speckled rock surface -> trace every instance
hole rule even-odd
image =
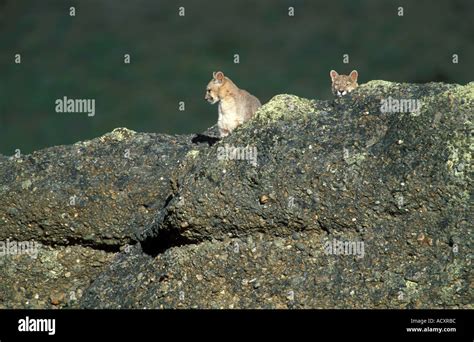
[[[188,150],[196,145],[191,142],[191,136],[171,136],[154,134],[136,133],[127,129],[120,128],[99,138],[66,146],[58,146],[39,151],[29,155],[9,158],[0,162],[0,240],[11,238],[21,241],[33,239],[45,244],[100,246],[117,247],[135,240],[137,230],[149,223],[157,207],[163,206],[171,192],[173,172],[186,157]]]
[[[1,274],[0,289],[0,309],[31,309],[76,308],[80,299],[87,288],[113,259],[115,254],[80,246],[56,247],[40,246],[35,254],[26,254],[28,253],[0,256],[0,270]]]
[[[308,232],[297,233],[289,237],[271,237],[266,234],[251,235],[244,239],[237,238],[220,241],[206,241],[199,244],[172,248],[154,258],[147,256],[137,247],[131,250],[129,254],[121,254],[84,294],[81,301],[81,307],[86,308],[447,308],[472,308],[472,292],[468,279],[469,271],[466,266],[467,250],[454,253],[448,244],[437,242],[434,247],[417,240],[416,229],[407,229],[401,234],[397,233],[402,221],[375,231],[371,234],[337,233],[331,236]],[[365,240],[365,253],[363,257],[342,255],[327,255],[323,246],[332,239],[358,241]]]
[[[79,249],[89,245],[105,260],[100,272],[88,270],[80,281],[81,297],[64,307],[99,308],[474,308],[472,186],[474,83],[463,86],[437,83],[423,84],[400,84],[383,81],[373,81],[362,85],[348,96],[325,101],[304,99],[291,95],[278,95],[260,109],[255,117],[221,141],[213,138],[215,128],[197,136],[173,137],[124,132],[121,144],[112,139],[100,145],[103,152],[102,167],[81,177],[89,193],[115,191],[116,179],[110,175],[133,172],[134,182],[126,182],[127,199],[103,196],[67,222],[83,229],[72,233],[58,218],[65,208],[56,204],[51,210],[48,234],[32,234],[41,223],[30,218],[45,216],[33,206],[31,210],[16,195],[40,204],[37,190],[76,189],[81,182],[75,179],[69,187],[70,170],[60,177],[43,166],[42,177],[53,177],[50,183],[22,175],[21,168],[12,173],[0,158],[3,196],[0,200],[0,222],[7,222],[0,230],[3,237],[38,239],[52,246],[51,254],[63,250],[55,241]],[[389,99],[418,100],[419,110],[404,112],[382,112],[382,101]],[[141,167],[127,168],[117,162],[117,153],[132,143]],[[56,160],[55,152],[78,147],[80,143],[69,147],[58,147],[39,152],[33,159]],[[19,307],[25,300],[8,294],[1,305]],[[10,275],[5,283],[13,284],[14,261],[5,266]],[[167,150],[172,164],[162,165],[159,158]],[[93,163],[85,156],[85,168],[92,168]],[[33,305],[49,307],[52,300]],[[23,205],[21,215],[11,208]],[[26,288],[25,298],[36,292]],[[62,201],[70,197],[68,193],[61,195]],[[19,269],[28,268],[18,260]],[[119,214],[118,223],[109,223]],[[53,294],[53,302],[58,303],[58,295]],[[83,238],[92,234],[92,240]]]

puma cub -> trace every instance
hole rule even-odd
[[[355,70],[352,71],[349,76],[345,75],[339,75],[335,70],[331,70],[330,75],[332,82],[332,91],[334,95],[341,96],[345,95],[349,93],[358,87],[357,79],[358,77],[358,72]]]
[[[262,105],[257,98],[246,91],[237,87],[228,77],[224,76],[223,72],[219,71],[213,73],[213,79],[208,83],[206,91],[205,99],[212,104],[219,102],[218,109],[218,125],[220,137],[225,137],[231,133],[238,126],[252,118],[257,109]]]

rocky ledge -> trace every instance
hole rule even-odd
[[[198,135],[174,136],[134,132],[122,127],[95,140],[45,149],[26,156],[0,157],[0,308],[414,308],[473,308],[472,253],[473,249],[472,178],[474,83],[463,86],[437,83],[407,84],[373,81],[362,85],[348,96],[325,101],[304,99],[291,95],[278,95],[262,107],[253,119],[219,142],[213,129]]]

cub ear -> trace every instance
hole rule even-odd
[[[353,70],[350,74],[350,78],[354,81],[357,81],[358,77],[358,73],[357,70]]]
[[[331,70],[330,73],[331,80],[335,80],[333,79],[335,78],[339,75],[338,74],[335,70]]]
[[[219,71],[218,72],[214,72],[213,75],[214,81],[215,79],[218,83],[222,83],[224,79],[224,75],[223,72]]]

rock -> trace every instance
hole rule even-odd
[[[298,250],[303,251],[306,249],[305,245],[303,243],[297,242],[295,245],[295,246]]]
[[[362,85],[350,95],[326,101],[302,99],[292,95],[278,95],[260,109],[254,118],[237,129],[222,141],[215,138],[215,127],[197,136],[174,137],[124,132],[100,144],[93,139],[91,152],[100,151],[104,160],[80,159],[82,182],[71,176],[72,160],[68,157],[76,145],[45,150],[19,161],[0,159],[0,195],[0,219],[8,224],[0,229],[4,238],[37,238],[59,249],[54,243],[91,246],[109,256],[107,268],[93,260],[86,264],[95,271],[92,284],[74,291],[81,308],[472,308],[471,260],[472,242],[470,208],[472,136],[472,115],[474,111],[474,82],[464,86],[437,83],[421,84],[401,84],[382,81],[373,81]],[[419,110],[403,113],[381,112],[382,102],[389,98],[421,100]],[[65,199],[78,188],[86,194],[85,210],[67,211],[48,195],[58,193]],[[126,168],[118,162],[120,151],[129,146],[140,153],[136,157],[146,168]],[[13,286],[18,298],[32,298],[38,291],[21,282]],[[61,271],[53,267],[55,274],[69,284],[79,276],[70,266]],[[226,146],[236,148],[225,158],[218,158],[219,149]],[[116,173],[125,178],[122,193],[114,191],[117,187]],[[38,191],[46,200],[40,212]],[[38,298],[48,298],[52,291],[42,291]],[[31,197],[33,205],[31,209],[23,202]],[[3,302],[6,307],[14,300],[9,297]],[[45,161],[55,160],[52,170]],[[59,223],[68,223],[74,230],[64,227]],[[257,164],[246,160],[256,156]],[[37,269],[49,269],[46,262]],[[94,195],[103,201],[91,202]],[[165,160],[169,165],[155,164]],[[161,161],[160,154],[169,156]]]
[[[473,83],[463,87],[443,84],[411,85],[376,81],[363,85],[349,97],[327,101],[311,101],[288,95],[276,97],[259,111],[256,118],[226,139],[227,144],[235,146],[255,145],[259,152],[258,168],[237,160],[219,161],[216,157],[219,142],[194,160],[191,174],[181,173],[175,193],[167,206],[159,212],[144,245],[155,239],[186,242],[181,247],[164,249],[152,260],[123,256],[98,278],[85,294],[81,305],[86,308],[147,307],[213,307],[208,293],[225,293],[217,299],[222,307],[243,308],[271,308],[294,307],[317,308],[402,308],[464,307],[469,293],[469,252],[473,239],[462,240],[463,248],[453,249],[451,236],[468,235],[466,222],[469,180],[467,173],[459,174],[450,165],[467,162],[472,145],[466,134],[473,108]],[[380,100],[389,96],[422,99],[423,106],[417,115],[380,113]],[[334,240],[364,243],[366,252],[361,256],[327,254],[326,246]],[[133,276],[139,272],[152,276],[161,271],[171,275],[167,284],[157,283],[143,289]],[[437,244],[415,244],[424,230]],[[291,248],[297,231],[306,231],[303,243]],[[440,109],[444,112],[443,125],[433,127],[432,122]],[[211,275],[198,282],[186,280],[210,271]],[[306,245],[311,246],[310,258],[301,252]],[[259,287],[246,285],[254,278],[259,280]],[[214,262],[221,255],[227,255],[225,263]],[[266,195],[262,202],[262,194],[274,193],[271,203]],[[264,232],[263,239],[251,238],[258,232]],[[179,301],[177,293],[185,293],[184,300]],[[116,282],[125,276],[128,281]]]
[[[31,155],[0,160],[0,241],[13,236],[18,240],[23,241],[34,239],[45,244],[77,244],[112,248],[136,240],[135,234],[140,234],[140,227],[145,227],[152,222],[154,212],[165,205],[166,199],[172,192],[172,186],[176,171],[186,159],[189,152],[200,148],[191,142],[192,136],[173,136],[139,133],[120,128],[99,138],[66,146],[58,146],[36,152]]]
[[[65,300],[66,294],[62,292],[58,292],[56,291],[52,293],[50,297],[50,301],[52,305],[57,306]]]
[[[112,261],[114,254],[96,250],[89,247],[75,246],[50,248],[52,247],[42,246],[35,257],[27,254],[5,255],[0,255],[0,271],[2,278],[0,285],[0,309],[49,309],[54,307],[65,308],[77,308],[79,300],[84,290],[95,280],[108,264]],[[90,263],[98,263],[101,267],[93,267]]]

